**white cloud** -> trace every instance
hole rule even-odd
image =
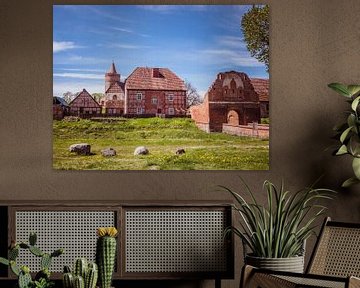
[[[110,63],[108,59],[104,59],[92,57],[86,57],[79,55],[74,54],[70,55],[54,56],[54,65],[76,65],[74,64],[89,65],[106,64]]]
[[[115,27],[110,27],[111,29],[122,32],[132,34],[143,37],[150,37],[150,35],[146,34],[138,33],[132,30],[127,28]]]
[[[220,36],[216,38],[219,45],[231,48],[238,49],[246,49],[246,43],[245,43],[243,38],[242,37],[230,36]]]
[[[89,72],[104,72],[105,74],[105,70],[99,69],[91,69],[75,68],[54,68],[54,70],[68,71],[72,71]]]
[[[261,67],[265,65],[261,63],[255,59],[250,57],[247,53],[239,51],[235,51],[228,49],[208,49],[210,50],[205,50],[201,52],[206,56],[208,56],[210,62],[219,64],[230,65],[234,65],[246,67]]]
[[[75,43],[70,41],[63,41],[57,42],[59,41],[53,41],[53,53],[56,53],[61,51],[70,50],[68,49],[82,48],[82,46],[75,45]]]
[[[133,33],[135,32],[129,29],[116,27],[111,27],[112,29],[123,32],[129,33]]]
[[[111,43],[109,44],[103,45],[101,45],[109,48],[113,48],[128,49],[145,49],[152,48],[151,46],[139,45],[127,44]]]
[[[95,74],[77,73],[53,73],[53,76],[56,77],[72,78],[81,79],[104,79],[104,74]]]
[[[207,5],[178,5],[174,4],[176,5],[138,5],[139,8],[155,12],[164,13],[169,13],[181,10],[189,11],[189,10],[193,11],[197,11],[201,12],[207,10]]]

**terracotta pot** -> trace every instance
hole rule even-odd
[[[304,272],[304,256],[298,256],[286,258],[269,258],[257,257],[249,255],[246,255],[245,259],[245,263],[252,266],[260,268],[278,271],[282,271],[302,273]]]

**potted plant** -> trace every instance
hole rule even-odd
[[[250,197],[252,201],[246,201],[244,197],[230,189],[226,187],[220,186],[233,196],[235,200],[233,207],[240,216],[239,227],[229,227],[225,232],[231,232],[240,237],[246,250],[250,250],[250,253],[244,255],[245,263],[256,267],[274,270],[297,272],[303,273],[304,263],[304,248],[305,242],[314,231],[316,219],[324,213],[326,207],[317,203],[320,199],[331,199],[331,195],[334,191],[327,189],[323,189],[305,188],[295,193],[285,190],[283,184],[278,188],[267,179],[264,183],[264,188],[267,194],[267,202],[265,206],[259,203],[250,189],[243,180],[247,193]]]
[[[347,154],[352,156],[352,166],[354,174],[354,177],[352,177],[343,182],[342,186],[345,187],[360,183],[360,109],[359,105],[360,99],[360,85],[345,85],[338,83],[332,83],[327,86],[346,98],[351,107],[347,114],[348,114],[346,122],[342,123],[333,129],[338,133],[337,136],[340,142],[338,148],[334,151],[334,155],[345,155]]]

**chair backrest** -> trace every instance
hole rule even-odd
[[[360,277],[360,223],[353,223],[333,222],[330,218],[326,218],[322,228],[312,256],[311,257],[307,271],[307,273],[322,275],[337,276],[353,276]]]

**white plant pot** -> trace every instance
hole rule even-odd
[[[245,255],[245,263],[252,266],[259,268],[272,270],[279,271],[293,272],[302,273],[304,272],[304,256],[298,256],[286,258],[269,258],[257,257],[249,255]]]

